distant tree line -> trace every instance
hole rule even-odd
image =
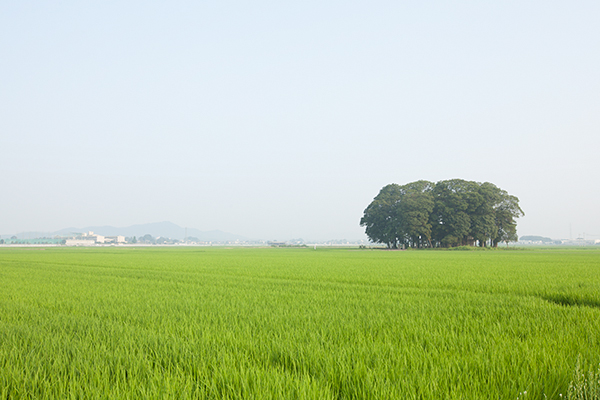
[[[171,244],[191,242],[201,242],[197,237],[189,236],[182,240],[177,239],[173,239],[166,237],[162,237],[160,236],[156,238],[149,234],[145,234],[145,235],[138,238],[135,236],[131,237],[127,237],[126,240],[129,243],[152,244]]]
[[[554,242],[556,241],[548,237],[536,236],[522,236],[520,239],[523,241],[527,241],[542,242],[547,243]]]
[[[128,242],[132,243],[149,244],[168,244],[179,243],[180,241],[176,239],[172,239],[165,237],[160,236],[156,238],[149,234],[146,234],[137,238],[134,235]]]
[[[411,247],[417,248],[430,247],[451,247],[465,245],[493,246],[497,247],[498,243],[518,240],[515,219],[525,215],[519,205],[519,199],[489,182],[481,183],[456,179],[434,183],[422,180],[402,185],[390,184],[382,188],[379,193],[364,211],[359,225],[366,227],[366,234],[372,242],[386,244],[388,248]]]

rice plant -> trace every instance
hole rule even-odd
[[[600,362],[600,251],[587,250],[457,252],[443,251],[414,251],[396,252],[344,249],[101,248],[1,249],[0,254],[0,398],[48,399],[52,398],[327,399],[471,399],[492,398],[513,399],[526,391],[527,399],[557,398],[591,386],[589,373],[584,386],[572,376],[579,358],[582,371]]]
[[[600,400],[600,366],[596,372],[590,367],[586,375],[583,369],[582,369],[579,358],[578,360],[573,380],[570,384],[567,393],[567,400]]]

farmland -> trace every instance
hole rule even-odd
[[[486,251],[383,251],[340,249],[115,248],[0,248],[0,398],[222,398],[349,399],[354,398],[475,399],[490,398],[515,399],[526,390],[528,399],[557,398],[566,392],[578,362],[584,371],[600,364],[600,253],[599,249]]]

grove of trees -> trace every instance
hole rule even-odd
[[[385,186],[364,211],[359,225],[366,227],[366,233],[371,241],[384,244],[393,249],[405,246],[418,248],[429,247],[449,247],[469,245],[490,246],[497,247],[499,242],[517,241],[515,218],[525,215],[519,205],[519,199],[489,182],[482,183],[457,179],[434,182],[421,180],[404,185],[390,184]]]

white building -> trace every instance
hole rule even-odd
[[[116,244],[125,243],[125,236],[104,236],[96,234],[90,231],[71,239],[67,239],[65,243],[67,245],[78,246],[88,246],[98,244]]]
[[[66,239],[65,244],[65,245],[70,246],[91,246],[96,244],[97,243],[93,240],[83,239]]]

